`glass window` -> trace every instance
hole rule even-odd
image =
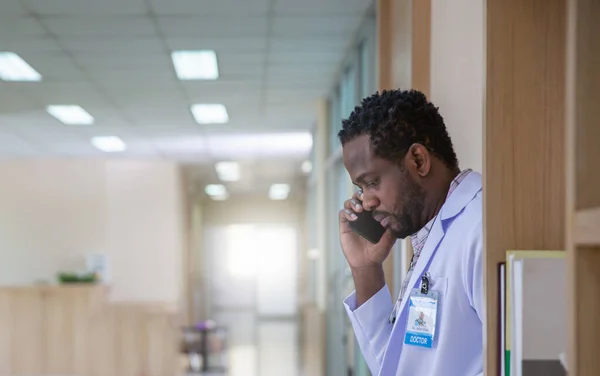
[[[350,66],[344,73],[342,78],[341,93],[341,101],[342,105],[340,114],[342,119],[346,119],[350,115],[356,104],[356,99],[357,97],[355,81],[356,83],[356,70],[354,66]]]
[[[361,98],[367,97],[370,93],[370,71],[371,67],[369,63],[369,54],[370,52],[366,40],[362,40],[364,41],[360,44],[359,51],[360,79],[360,94]]]
[[[329,127],[330,131],[329,144],[329,155],[336,151],[339,145],[337,134],[341,128],[341,123],[340,110],[341,106],[340,89],[337,87],[329,101],[329,120],[330,122]]]

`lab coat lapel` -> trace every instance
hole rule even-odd
[[[408,298],[412,289],[420,278],[430,260],[438,246],[440,242],[443,238],[445,233],[440,218],[437,218],[434,222],[425,244],[413,271],[406,290],[397,314],[399,317],[409,299]]]
[[[434,223],[412,274],[407,288],[401,302],[397,316],[400,316],[408,300],[411,290],[420,278],[434,253],[445,234],[445,227],[444,222],[459,214],[462,210],[482,188],[482,182],[481,175],[476,172],[471,172],[455,190],[442,207]]]

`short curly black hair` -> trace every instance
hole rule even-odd
[[[343,145],[359,136],[368,134],[373,145],[375,154],[380,157],[395,162],[401,161],[407,153],[410,146],[415,143],[421,144],[431,153],[442,160],[447,167],[453,170],[458,169],[458,161],[449,135],[442,117],[435,106],[429,102],[424,94],[415,90],[386,90],[363,99],[361,105],[356,107],[349,117],[342,122],[342,128],[338,134],[339,140]]]

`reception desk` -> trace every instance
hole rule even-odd
[[[107,289],[102,286],[46,286],[40,287],[0,287],[0,376],[38,375],[119,376],[164,376],[177,374],[178,366],[176,313],[166,307],[141,304],[108,304]]]

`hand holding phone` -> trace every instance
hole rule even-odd
[[[363,208],[363,196],[360,191],[355,193],[351,199],[347,200],[344,204],[344,208],[339,212],[340,228],[340,239],[342,248],[345,256],[351,268],[360,268],[372,266],[380,266],[387,257],[396,239],[392,232],[386,229],[372,217],[372,212]]]
[[[354,221],[349,222],[349,225],[352,230],[373,244],[377,244],[381,239],[386,230],[380,223],[376,221],[370,211],[363,210],[359,213],[356,213],[357,219]]]

